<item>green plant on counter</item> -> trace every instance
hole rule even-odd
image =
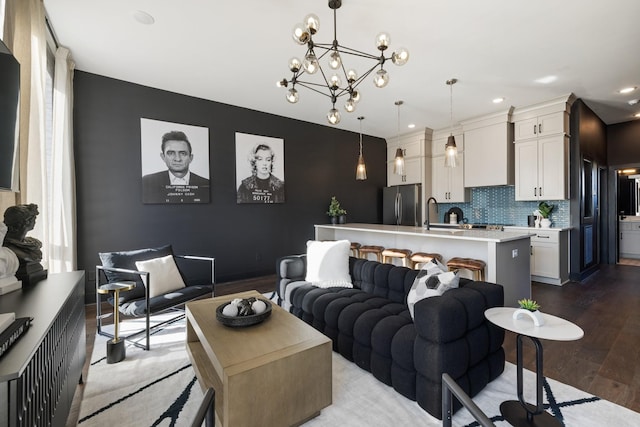
[[[524,298],[526,299],[518,300],[518,304],[520,305],[520,308],[528,310],[533,312],[539,310],[540,306],[535,300],[528,299]]]
[[[550,215],[554,208],[554,205],[549,205],[547,202],[543,201],[544,202],[540,202],[538,206],[538,210],[543,218],[549,218]]]
[[[340,206],[340,202],[337,200],[335,196],[332,196],[328,211],[327,210],[327,215],[331,217],[338,217],[342,215],[346,215],[347,211]]]

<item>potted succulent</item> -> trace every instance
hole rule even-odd
[[[554,205],[551,205],[544,201],[539,203],[538,210],[542,219],[540,222],[540,226],[543,228],[548,228],[551,226],[551,222],[549,218],[554,208]]]
[[[332,196],[331,200],[327,214],[331,219],[331,224],[342,224],[346,223],[346,217],[347,211],[340,206],[340,202],[337,200],[335,196]]]
[[[542,314],[539,310],[540,306],[535,300],[524,298],[526,299],[518,300],[520,308],[515,310],[513,314],[513,320],[523,317],[530,317],[533,321],[535,326],[542,326],[544,323],[544,319]]]

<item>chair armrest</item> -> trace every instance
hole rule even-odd
[[[185,260],[186,262],[201,263],[206,262],[210,264],[210,268],[208,272],[209,276],[209,282],[213,285],[215,285],[215,258],[202,256],[190,255],[174,255],[174,258]],[[188,282],[187,278],[185,276],[185,281]],[[190,284],[186,283],[187,287]]]

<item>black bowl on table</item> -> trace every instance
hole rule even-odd
[[[264,312],[245,316],[227,316],[222,313],[223,309],[231,302],[220,305],[216,310],[216,317],[219,322],[226,326],[235,327],[244,327],[254,325],[260,323],[270,316],[272,311],[272,307],[271,302],[263,299],[258,299],[266,304],[266,308]]]

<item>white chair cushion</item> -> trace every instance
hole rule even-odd
[[[347,239],[337,241],[307,241],[307,268],[305,280],[313,285],[321,288],[338,287],[353,288],[349,271],[349,263],[350,243]]]
[[[185,284],[179,272],[174,259],[172,255],[168,255],[163,257],[142,261],[135,262],[136,267],[140,271],[148,272],[151,284],[148,288],[150,298],[185,287]],[[147,286],[144,275],[143,277],[144,286]]]

